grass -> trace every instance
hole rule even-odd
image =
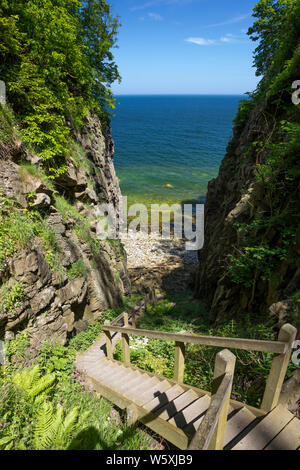
[[[19,175],[22,181],[26,181],[26,177],[29,175],[35,178],[39,178],[49,189],[54,190],[54,186],[51,180],[50,181],[46,174],[42,169],[35,165],[33,165],[29,163],[24,163],[20,165],[19,170]]]
[[[80,241],[81,241],[88,244],[92,255],[96,255],[100,254],[101,250],[101,245],[97,239],[92,235],[90,230],[89,227],[89,222],[84,222],[86,223],[79,223],[75,224],[73,231]]]
[[[91,162],[89,161],[83,148],[80,144],[72,139],[71,139],[69,143],[70,150],[71,156],[74,162],[74,166],[77,168],[80,168],[84,170],[89,174],[92,173],[93,167]]]
[[[7,282],[0,287],[0,313],[10,313],[14,312],[15,307],[19,306],[21,301],[23,301],[25,297],[24,290],[24,286],[22,282],[17,282],[10,286],[8,282]]]
[[[78,212],[74,206],[67,201],[64,197],[56,195],[55,200],[55,206],[57,210],[61,215],[64,221],[68,221],[68,219],[72,218],[76,220],[83,221],[84,217]]]
[[[36,236],[40,239],[45,254],[45,258],[53,272],[61,273],[63,268],[60,262],[60,250],[58,246],[57,236],[49,227],[46,220],[42,218],[38,212],[31,212],[25,209],[20,209],[15,205],[15,201],[11,199],[7,199],[0,195],[0,272],[5,269],[9,258],[19,250],[27,247],[31,247]]]
[[[69,279],[72,280],[79,277],[86,277],[87,269],[86,265],[84,264],[83,260],[80,259],[73,263],[72,266],[68,269],[67,274]]]

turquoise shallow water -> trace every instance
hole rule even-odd
[[[194,96],[117,96],[118,105],[112,121],[112,132],[115,143],[115,165],[117,174],[120,179],[122,194],[128,196],[130,202],[154,203],[159,202],[179,202],[193,200],[203,200],[207,189],[207,182],[218,175],[218,169],[221,161],[224,156],[229,139],[232,133],[232,121],[235,116],[239,102],[243,97],[238,95],[232,96]],[[173,185],[171,189],[163,185]]]

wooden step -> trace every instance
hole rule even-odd
[[[141,375],[139,372],[131,370],[132,369],[126,368],[128,369],[125,369],[123,374],[114,376],[110,376],[110,378],[106,382],[109,387],[113,388],[117,387],[118,392],[121,392],[121,387],[125,385],[125,387],[129,385],[131,386],[131,383],[136,380],[136,379],[141,377]]]
[[[256,416],[252,413],[245,407],[238,410],[233,416],[228,418],[226,429],[224,445],[225,446],[235,438],[243,431],[255,420],[256,420]]]
[[[148,379],[148,375],[147,374],[143,374],[139,372],[138,373],[132,380],[129,380],[127,381],[123,384],[121,384],[118,390],[123,393],[124,392],[127,390],[131,389],[131,390],[135,391],[136,387],[137,387],[145,382],[145,378],[146,380]]]
[[[134,398],[132,397],[139,398],[144,394],[151,390],[156,386],[162,382],[156,377],[151,377],[146,374],[148,376],[144,378],[144,380],[140,385],[136,386],[134,390],[127,390],[123,392],[125,397],[132,399]]]
[[[199,398],[187,407],[178,413],[173,416],[173,418],[169,419],[169,422],[175,426],[182,429],[186,428],[188,426],[193,422],[204,416],[204,415],[208,408],[210,404],[210,396],[206,395],[200,398]],[[190,426],[191,432],[193,434],[194,428]]]
[[[148,411],[152,411],[154,413],[159,410],[162,406],[167,405],[168,403],[176,398],[183,393],[184,393],[184,389],[178,385],[171,386],[171,384],[170,383],[170,388],[167,389],[161,393],[156,397],[147,402],[142,405],[144,409]]]
[[[88,369],[91,370],[104,374],[105,371],[116,369],[114,364],[111,364],[101,361],[98,362],[92,363],[91,362],[87,364]]]
[[[134,401],[140,406],[154,398],[162,393],[166,390],[171,386],[168,380],[157,380],[155,384],[152,387],[144,389],[144,391],[140,390],[137,396],[135,391],[134,397]],[[144,393],[141,392],[143,391]]]
[[[265,448],[280,432],[293,418],[293,416],[283,405],[279,405],[264,417],[255,427],[232,448],[232,450],[261,450]]]
[[[296,450],[300,448],[300,420],[294,417],[280,433],[265,447],[265,450]]]
[[[105,376],[105,382],[109,385],[115,384],[116,380],[119,384],[119,380],[122,376],[123,380],[127,380],[132,378],[133,372],[132,370],[124,366],[118,366],[115,371],[111,374],[108,370]]]
[[[90,376],[91,374],[100,381],[104,381],[106,383],[111,377],[115,378],[121,374],[124,373],[125,367],[118,366],[114,366],[112,367],[106,368],[105,370],[101,371],[102,370],[97,370],[97,368],[92,369],[88,372]]]
[[[118,370],[118,366],[114,364],[104,364],[106,363],[94,364],[93,363],[89,365],[88,369],[89,371],[97,373],[99,376],[103,376],[111,372]]]
[[[174,416],[177,413],[188,406],[197,399],[200,397],[192,390],[188,390],[180,395],[175,399],[156,411],[155,414],[161,418],[161,419],[168,420]]]

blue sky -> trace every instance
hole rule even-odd
[[[252,66],[253,60],[252,56],[255,45],[246,34],[247,29],[253,23],[252,10],[258,0],[110,0],[114,13],[119,15],[122,25],[119,32],[118,49],[113,50],[122,78],[122,84],[113,84],[112,89],[115,94],[241,94],[255,89],[258,79]]]

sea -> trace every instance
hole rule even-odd
[[[208,182],[217,176],[220,164],[226,152],[226,148],[232,135],[233,120],[236,114],[240,100],[246,97],[242,95],[165,95],[124,95],[116,96],[117,104],[111,125],[113,138],[115,143],[115,166],[123,197],[127,195],[129,204],[143,203],[148,206],[153,203],[172,203],[205,202]]]

